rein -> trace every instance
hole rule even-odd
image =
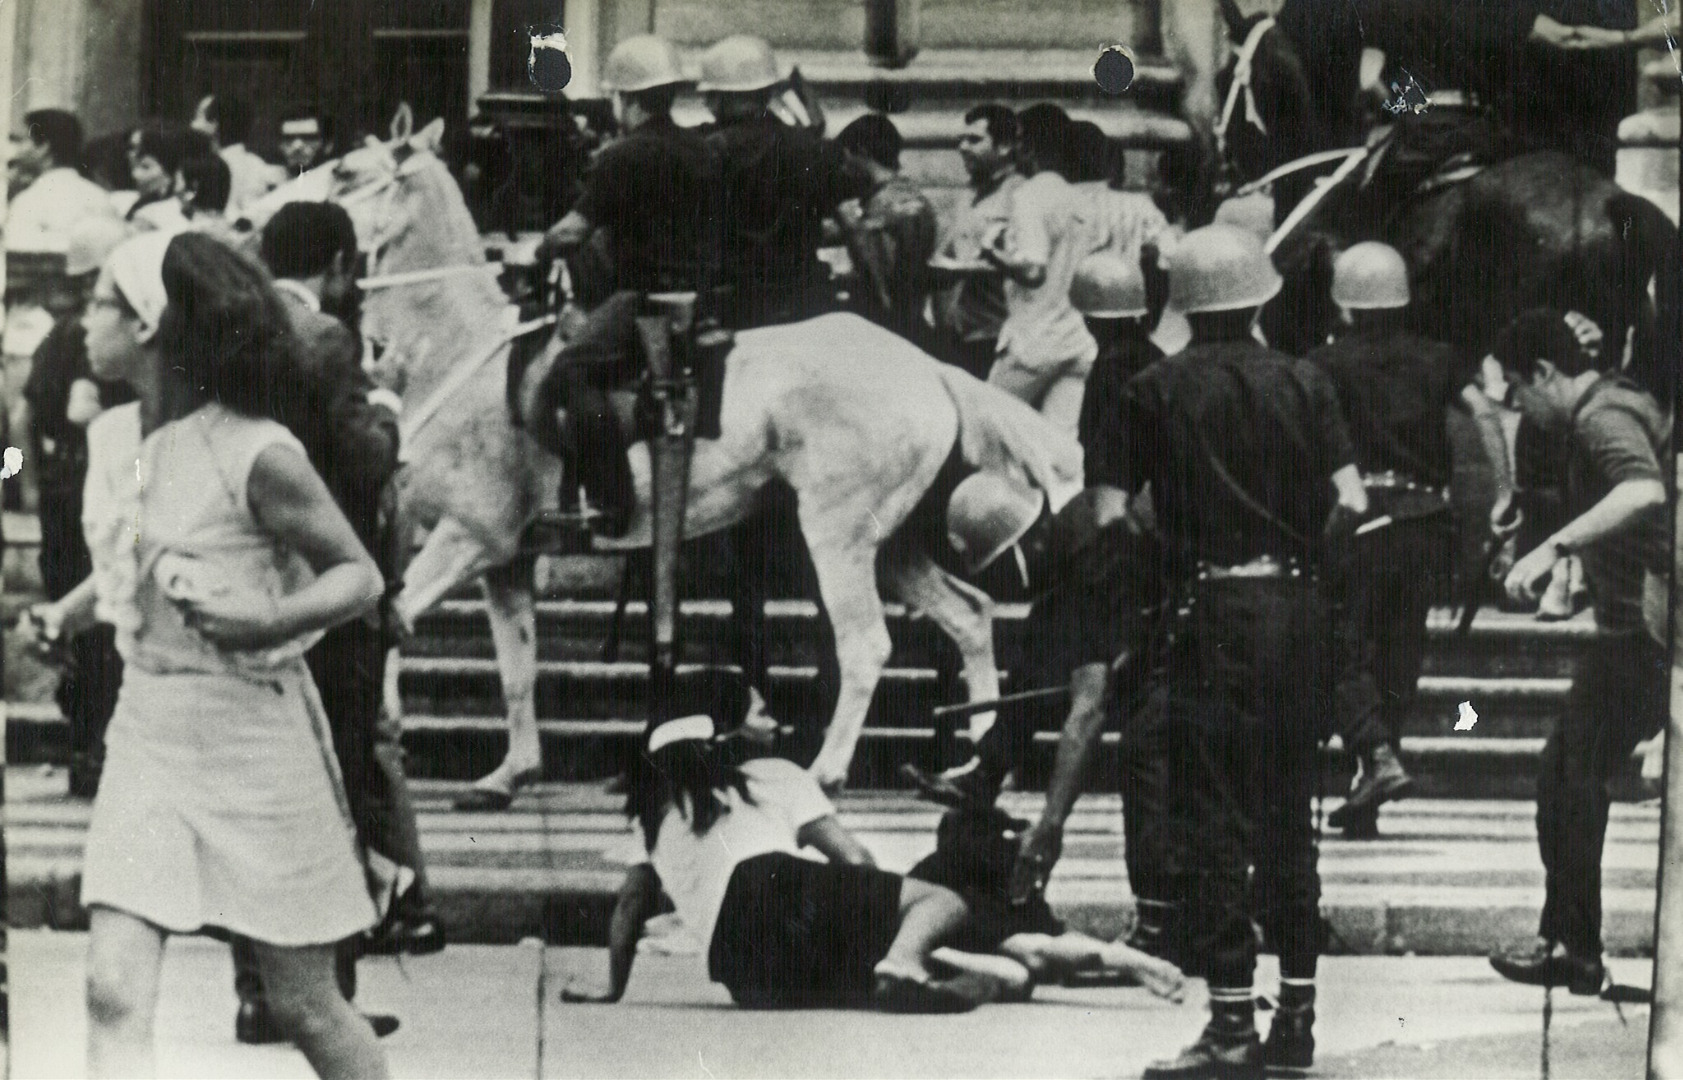
[[[559,316],[551,314],[531,321],[516,324],[499,332],[481,353],[469,362],[455,366],[448,377],[412,413],[406,410],[400,421],[401,446],[409,444],[428,421],[455,395],[458,390],[505,346],[514,339],[555,324]],[[517,309],[510,307],[507,311],[512,312]]]
[[[502,272],[502,263],[487,262],[480,264],[458,264],[428,269],[365,277],[357,280],[356,285],[364,291],[431,282],[437,280],[458,275],[481,273],[496,276]]]
[[[1253,64],[1254,55],[1266,33],[1276,25],[1274,17],[1264,17],[1253,26],[1236,56],[1232,82],[1227,93],[1222,112],[1213,128],[1219,155],[1225,158],[1226,148],[1226,134],[1241,93],[1245,104],[1245,119],[1262,134],[1267,135],[1267,129],[1257,109],[1252,86]]]
[[[1349,156],[1341,166],[1328,176],[1317,181],[1314,187],[1292,211],[1268,239],[1264,246],[1265,253],[1271,255],[1285,238],[1309,217],[1324,198],[1358,168],[1367,157],[1369,152],[1366,146],[1345,152]]]

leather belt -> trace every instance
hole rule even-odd
[[[1446,498],[1447,494],[1445,489],[1420,482],[1405,474],[1394,471],[1385,471],[1363,475],[1362,481],[1365,488],[1377,490],[1411,492],[1434,495],[1440,498]]]
[[[1259,580],[1297,578],[1304,574],[1303,566],[1295,560],[1283,560],[1271,555],[1264,555],[1243,564],[1224,566],[1200,562],[1195,578],[1200,581]]]

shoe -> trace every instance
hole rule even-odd
[[[237,1042],[248,1045],[268,1045],[287,1042],[291,1039],[280,1028],[265,1004],[259,1001],[242,1001],[236,1014],[235,1033]]]
[[[1297,1008],[1283,1008],[1275,1012],[1263,1048],[1264,1064],[1273,1068],[1306,1069],[1312,1067],[1315,1044],[1313,1029],[1315,1012],[1312,1006]]]
[[[916,786],[921,799],[956,808],[970,807],[981,808],[992,806],[998,794],[997,786],[979,768],[954,776],[930,772],[910,763],[901,766],[901,775]]]
[[[436,954],[446,948],[447,936],[442,923],[430,916],[395,916],[363,936],[363,954],[379,956]]]
[[[1344,840],[1372,840],[1379,839],[1381,835],[1378,826],[1378,810],[1369,810],[1363,814],[1347,817],[1341,822]]]
[[[963,987],[955,986],[964,976],[938,982],[931,980],[922,981],[895,974],[878,973],[871,997],[872,1004],[881,1011],[898,1013],[943,1014],[961,1013],[974,1010],[981,1002],[961,991]]]
[[[1207,1027],[1198,1040],[1175,1058],[1154,1063],[1147,1067],[1141,1075],[1143,1080],[1263,1080],[1266,1076],[1263,1047],[1260,1038],[1253,1032],[1229,1036],[1217,1034]]]
[[[1370,811],[1376,811],[1383,803],[1403,798],[1412,792],[1414,783],[1389,745],[1382,744],[1374,749],[1370,762],[1364,762],[1363,774],[1343,804],[1328,816],[1328,825],[1342,829],[1347,822]]]
[[[385,1014],[362,1014],[364,1019],[369,1023],[377,1038],[384,1038],[394,1033],[400,1026],[400,1022],[397,1017]]]
[[[73,763],[68,769],[68,793],[71,798],[82,800],[91,800],[97,795],[101,774],[100,766]]]
[[[514,796],[521,788],[537,782],[541,777],[541,768],[531,768],[513,774],[507,791],[495,788],[474,787],[454,802],[454,809],[458,811],[479,812],[498,812],[507,810],[510,806]]]
[[[1540,941],[1528,950],[1493,954],[1490,958],[1491,965],[1502,976],[1512,981],[1528,985],[1566,987],[1573,995],[1590,996],[1599,994],[1606,980],[1606,971],[1601,959],[1577,956],[1563,949],[1555,950],[1546,942]]]

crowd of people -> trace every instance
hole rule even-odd
[[[1321,741],[1337,732],[1360,772],[1334,823],[1352,837],[1376,836],[1380,806],[1413,789],[1399,751],[1424,656],[1430,578],[1451,523],[1449,409],[1469,412],[1499,483],[1492,528],[1517,528],[1501,409],[1514,409],[1562,462],[1563,511],[1505,576],[1514,603],[1582,579],[1599,628],[1541,762],[1537,821],[1548,896],[1536,947],[1491,957],[1503,976],[1593,994],[1601,989],[1599,870],[1611,775],[1664,721],[1669,408],[1624,375],[1622,348],[1573,311],[1519,310],[1479,358],[1418,334],[1403,256],[1374,241],[1341,252],[1329,288],[1342,319],[1330,342],[1301,357],[1268,347],[1257,317],[1283,283],[1263,246],[1279,211],[1235,200],[1209,224],[1170,220],[1173,201],[1132,188],[1122,145],[1055,105],[973,107],[956,145],[971,184],[948,222],[901,169],[904,140],[890,117],[871,112],[825,139],[817,104],[793,90],[764,40],[732,36],[702,54],[698,84],[714,123],[686,130],[670,114],[688,79],[671,43],[643,34],[620,43],[602,65],[620,134],[599,151],[541,251],[568,261],[585,316],[523,407],[523,426],[567,464],[560,505],[582,531],[622,536],[634,508],[626,432],[608,397],[641,372],[635,320],[651,293],[695,293],[694,370],[722,362],[733,333],[848,308],[1037,409],[1085,450],[1085,489],[1050,493],[983,471],[958,484],[944,510],[955,557],[976,581],[1002,569],[1033,597],[1024,684],[1064,690],[1059,751],[1040,820],[1011,820],[993,802],[1032,744],[1036,717],[1003,712],[962,764],[911,776],[930,799],[949,804],[934,854],[905,876],[883,872],[809,775],[745,736],[742,686],[697,695],[679,719],[651,726],[624,784],[648,856],[627,874],[612,924],[607,986],[567,988],[566,1001],[618,1001],[662,891],[705,948],[709,974],[746,1007],[870,1004],[891,1011],[949,1012],[1029,994],[1038,979],[1126,978],[1177,1000],[1190,973],[1209,982],[1211,1019],[1198,1041],[1150,1077],[1246,1076],[1313,1063],[1316,965],[1323,945],[1314,818]],[[31,112],[15,163],[8,248],[64,256],[63,271],[38,298],[56,322],[37,348],[28,388],[50,601],[30,611],[31,635],[63,662],[74,794],[95,797],[82,896],[92,911],[88,976],[91,1074],[147,1073],[164,936],[216,927],[234,939],[241,1041],[293,1040],[322,1076],[384,1076],[378,1040],[396,1021],[353,1009],[356,955],[441,949],[394,728],[380,704],[402,537],[392,499],[401,402],[369,381],[357,332],[357,238],[346,211],[329,203],[291,202],[253,231],[242,210],[332,154],[331,119],[308,107],[279,116],[283,165],[249,151],[250,111],[234,98],[209,96],[187,124],[149,123],[96,150],[67,112]],[[1120,725],[1127,858],[1138,921],[1127,939],[1108,943],[1066,930],[1042,896],[1103,726]],[[1280,959],[1281,985],[1267,1038],[1255,1026],[1257,925]],[[1185,345],[1160,332],[1166,310],[1185,320]]]

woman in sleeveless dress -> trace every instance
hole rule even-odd
[[[106,263],[84,322],[91,365],[100,377],[130,382],[140,400],[106,412],[91,425],[84,522],[95,565],[90,579],[60,602],[36,610],[47,634],[72,634],[97,619],[114,625],[126,668],[86,847],[82,900],[91,912],[87,984],[90,1076],[154,1075],[153,1024],[165,937],[215,926],[256,941],[273,1012],[320,1076],[383,1077],[388,1068],[371,1028],[340,995],[333,975],[333,943],[370,927],[377,917],[304,652],[324,629],[370,610],[382,592],[381,576],[310,465],[299,438],[276,418],[299,413],[284,313],[263,270],[206,236],[151,234],[126,241]]]

